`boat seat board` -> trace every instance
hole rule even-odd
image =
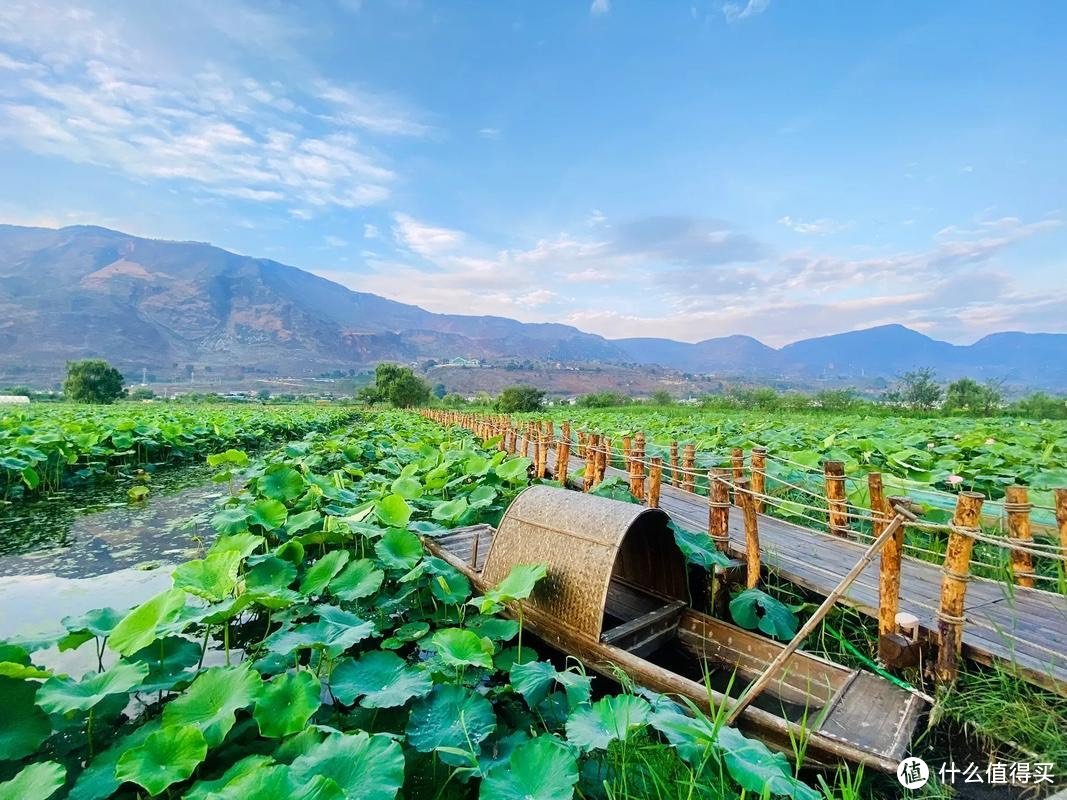
[[[451,555],[470,566],[476,573],[481,571],[494,538],[495,528],[487,524],[479,524],[454,529],[447,534],[436,538],[436,542]]]
[[[856,670],[842,691],[834,700],[830,709],[819,729],[819,733],[881,755],[890,759],[900,759],[904,755],[923,704],[920,698],[871,673]]]

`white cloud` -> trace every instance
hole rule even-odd
[[[399,241],[409,249],[418,254],[430,258],[454,250],[464,242],[465,237],[462,232],[446,228],[433,226],[419,221],[408,215],[400,213],[394,215],[394,233]]]
[[[379,238],[380,234],[378,227],[375,225],[368,223],[364,225],[363,233],[364,239],[375,239]]]
[[[603,224],[607,221],[607,217],[598,209],[593,209],[586,221],[587,227],[595,227]]]
[[[590,14],[596,16],[609,14],[611,10],[611,0],[593,0],[593,1],[590,7]]]
[[[325,243],[330,247],[339,248],[346,247],[349,243],[344,239],[334,235],[326,235],[324,238]]]
[[[489,127],[486,127],[479,129],[478,134],[481,138],[485,139],[494,140],[499,138],[501,131],[499,128]]]
[[[42,4],[10,2],[0,5],[0,47],[11,51],[0,60],[0,69],[6,70],[4,90],[0,95],[0,138],[28,151],[101,166],[140,181],[182,182],[214,195],[262,203],[290,202],[292,215],[303,220],[328,207],[352,208],[378,204],[386,199],[397,176],[381,152],[363,137],[423,137],[433,129],[400,99],[361,87],[336,85],[317,77],[307,65],[294,60],[288,40],[293,33],[288,22],[256,8],[222,0],[208,8],[195,4],[181,13],[199,17],[187,26],[176,11],[171,38],[162,20],[152,20],[103,5],[94,10],[45,8]],[[273,58],[288,60],[288,82],[254,80],[232,61],[234,50],[255,45],[261,50],[266,42]],[[189,42],[192,30],[204,41]]]
[[[825,235],[842,231],[846,226],[831,219],[820,219],[805,221],[788,216],[784,216],[776,221],[797,233],[805,235]]]
[[[722,9],[725,16],[728,22],[734,22],[758,15],[766,11],[770,3],[770,0],[748,0],[743,4],[731,2],[725,4]]]

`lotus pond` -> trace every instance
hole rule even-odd
[[[121,556],[97,580],[91,609],[59,619],[49,633],[8,635],[0,645],[0,701],[6,713],[0,732],[0,797],[96,800],[109,797],[260,798],[536,798],[648,798],[820,797],[781,754],[663,696],[618,687],[585,674],[580,665],[561,660],[501,613],[505,603],[522,603],[545,573],[542,564],[521,565],[483,596],[475,596],[465,576],[425,552],[419,537],[460,525],[497,521],[510,500],[529,483],[529,460],[482,447],[463,431],[443,429],[410,413],[351,416],[336,430],[322,424],[255,460],[238,448],[209,448],[210,486],[178,487],[170,499],[201,522],[178,528],[165,492],[147,501],[169,536]],[[0,581],[5,630],[18,630],[20,618],[55,608],[47,582],[34,583],[28,568]],[[155,547],[171,564],[143,572],[130,563]]]

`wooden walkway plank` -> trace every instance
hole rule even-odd
[[[1013,665],[1025,679],[1067,697],[1067,598],[1047,592],[1014,586],[973,576],[967,590],[967,621],[963,634],[963,655],[981,663]],[[764,564],[789,581],[825,596],[860,558],[868,545],[760,514],[759,519],[760,542]],[[905,556],[902,563],[900,611],[914,614],[927,631],[935,631],[942,573],[940,565]],[[680,525],[690,530],[708,532],[708,499],[664,483],[661,489],[660,507]],[[841,599],[867,616],[877,617],[879,590],[878,562],[865,569]],[[729,521],[730,546],[734,555],[744,555],[745,539],[740,510],[736,508]],[[583,467],[585,462],[572,455],[569,468],[572,474]],[[625,471],[609,467],[606,475],[629,478]],[[555,472],[555,450],[549,452],[549,467]]]

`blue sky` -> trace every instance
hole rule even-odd
[[[1059,3],[925,2],[848,3],[751,0],[732,2],[421,2],[410,0],[345,0],[341,2],[29,3],[7,0],[0,11],[0,221],[51,226],[90,222],[152,237],[198,240],[300,266],[349,286],[444,312],[501,314],[528,321],[560,321],[608,336],[659,335],[690,341],[741,332],[775,343],[895,321],[958,343],[998,330],[1065,331],[1067,303],[1067,51],[1061,46],[1067,7]]]

